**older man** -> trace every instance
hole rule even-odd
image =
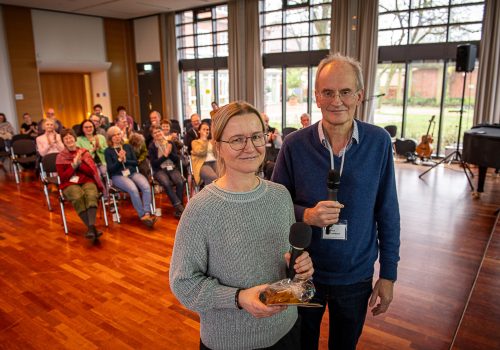
[[[400,240],[400,220],[393,161],[391,140],[386,131],[378,127],[355,119],[356,110],[363,100],[364,92],[361,68],[359,62],[338,54],[329,56],[319,63],[316,75],[315,93],[317,104],[322,113],[322,120],[310,127],[296,131],[286,138],[277,160],[272,179],[288,188],[294,202],[296,219],[313,226],[313,236],[309,251],[315,267],[314,280],[317,292],[313,301],[322,304],[322,308],[304,308],[300,309],[303,348],[317,348],[322,317],[327,304],[329,311],[329,349],[355,349],[363,328],[368,306],[372,307],[371,312],[375,316],[386,312],[393,298],[393,286],[396,279]],[[338,185],[328,184],[334,190],[338,187],[337,196],[328,195],[327,180],[330,172],[336,174],[330,182],[337,182],[335,178],[340,177]],[[380,264],[379,277],[372,289],[372,279],[377,258]]]
[[[199,115],[197,113],[193,113],[190,118],[191,124],[192,127],[187,131],[184,137],[184,145],[186,145],[188,150],[189,154],[191,153],[191,145],[192,141],[199,138],[199,135],[198,130],[201,123],[201,119]]]

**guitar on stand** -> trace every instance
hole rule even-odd
[[[433,150],[432,144],[433,140],[433,136],[435,124],[435,115],[433,115],[429,121],[429,124],[428,129],[426,134],[421,137],[421,141],[417,147],[416,148],[416,152],[419,157],[423,159],[428,159],[431,157]],[[433,125],[433,129],[431,134],[429,134],[431,127],[431,125]]]

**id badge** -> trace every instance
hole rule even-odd
[[[167,165],[166,167],[167,171],[171,171],[174,170],[174,166],[172,165]]]
[[[130,171],[129,169],[125,169],[122,171],[122,175],[126,177],[129,177],[130,175]]]
[[[343,240],[347,240],[347,220],[339,220],[337,223],[331,226],[327,229],[326,227],[322,228],[322,238],[325,239]]]
[[[69,182],[74,183],[78,183],[79,181],[79,176],[75,176],[77,175],[73,176],[72,176],[69,181]]]

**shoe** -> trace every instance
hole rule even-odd
[[[140,219],[142,223],[148,227],[153,227],[153,226],[156,221],[157,220],[153,220],[153,219],[149,213],[147,213]]]
[[[85,238],[91,240],[95,240],[96,238],[95,234],[92,228],[90,226],[88,230],[85,234]]]
[[[102,235],[103,234],[102,231],[98,231],[95,226],[91,226],[91,228],[93,232],[95,237],[94,236],[94,240],[98,240]]]
[[[181,217],[184,210],[184,208],[182,204],[179,204],[175,206],[175,210],[174,215],[176,218],[180,218]]]

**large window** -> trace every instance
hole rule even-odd
[[[484,1],[463,0],[379,0],[379,61],[376,85],[377,94],[381,93],[386,94],[376,101],[374,121],[378,126],[397,125],[399,137],[411,138],[419,142],[421,138],[428,130],[430,117],[435,116],[435,121],[430,130],[434,137],[434,152],[438,155],[445,155],[447,151],[456,148],[458,133],[460,109],[464,79],[464,73],[455,73],[456,44],[467,43],[480,44],[480,40],[484,8]],[[467,74],[462,125],[462,132],[472,126],[478,64],[473,71]]]
[[[319,113],[314,106],[314,98],[313,94],[315,67],[328,53],[330,46],[331,16],[332,2],[328,0],[260,0],[260,19],[263,59],[264,64],[265,102],[264,108],[270,119],[270,124],[274,127],[282,128],[287,127],[300,127],[300,115],[304,113],[312,114],[312,122],[320,119]]]
[[[446,42],[476,41],[480,40],[484,7],[484,1],[465,0],[379,0],[379,27],[378,46],[385,46]]]
[[[184,118],[189,118],[190,114],[197,113],[203,118],[208,118],[212,101],[216,101],[220,105],[227,104],[229,86],[227,66],[228,44],[228,9],[226,4],[216,6],[184,11],[176,14],[176,29],[179,63],[181,74],[182,96],[182,106]]]

